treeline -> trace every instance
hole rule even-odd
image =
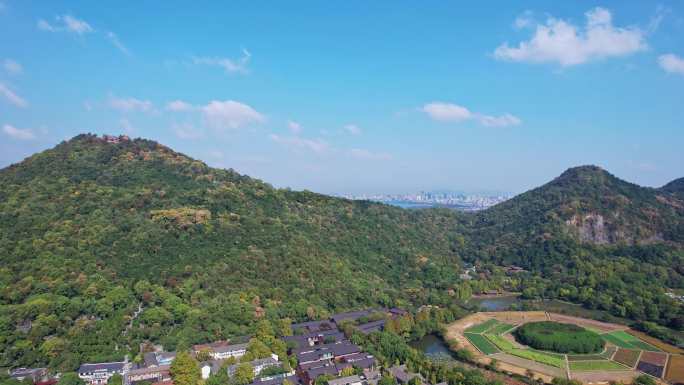
[[[601,352],[605,343],[598,334],[575,325],[546,321],[541,322],[533,322],[527,323],[516,329],[514,333],[519,341],[536,349],[564,353],[568,353],[583,354]]]

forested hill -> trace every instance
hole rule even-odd
[[[380,204],[339,199],[318,194],[276,189],[265,183],[227,170],[214,169],[157,143],[140,139],[110,143],[93,135],[82,135],[0,171],[0,343],[3,355],[0,367],[47,362],[60,367],[72,367],[80,361],[120,357],[123,342],[135,347],[144,338],[163,343],[168,347],[246,333],[257,317],[317,318],[336,310],[378,305],[407,305],[409,301],[428,303],[433,292],[446,297],[446,289],[457,280],[459,231],[458,216],[447,211],[411,211]],[[122,329],[140,302],[145,308],[139,320],[148,327],[135,329],[124,338]]]
[[[664,287],[684,288],[680,197],[668,189],[646,189],[619,180],[601,170],[584,167],[570,170],[552,182],[476,215],[443,210],[406,210],[376,203],[346,200],[313,193],[279,189],[229,170],[214,169],[157,143],[140,139],[112,143],[93,135],[81,135],[0,171],[0,367],[48,364],[55,368],[72,369],[83,361],[118,359],[145,340],[164,344],[167,349],[248,333],[258,318],[318,319],[334,311],[377,305],[408,307],[426,304],[451,306],[471,293],[494,288],[522,290],[528,298],[549,297],[575,301],[627,317],[671,325],[684,324],[684,310],[664,295]],[[460,281],[461,261],[518,263],[533,271],[522,278],[507,280],[496,267],[486,265],[475,281]],[[136,319],[130,319],[141,304],[143,310]],[[596,226],[602,217],[604,231]]]
[[[684,199],[676,194],[675,181],[661,189],[642,187],[619,179],[599,167],[593,166],[582,166],[569,169],[553,181],[477,214],[473,222],[472,236],[475,246],[491,246],[490,253],[502,258],[512,258],[521,263],[558,262],[554,260],[549,261],[548,255],[541,256],[543,260],[530,260],[528,255],[521,255],[520,251],[535,245],[546,245],[546,254],[548,254],[548,244],[574,244],[578,242],[588,245],[624,246],[660,244],[678,247],[684,243]]]

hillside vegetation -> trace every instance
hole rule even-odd
[[[672,191],[646,189],[620,181],[601,170],[574,169],[549,184],[477,215],[443,210],[406,210],[375,203],[348,200],[278,188],[229,170],[214,169],[157,143],[140,139],[113,144],[92,135],[81,135],[0,171],[0,367],[45,364],[61,369],[72,369],[81,362],[121,358],[127,353],[137,354],[140,342],[164,343],[166,349],[249,333],[258,319],[317,319],[336,311],[371,306],[454,306],[471,293],[490,288],[521,290],[527,298],[546,297],[567,299],[627,317],[682,328],[684,320],[683,308],[664,295],[665,287],[684,288],[680,198]],[[458,278],[463,260],[479,263],[495,273],[465,283]],[[492,264],[520,264],[532,272],[512,279],[501,276]],[[587,237],[581,232],[588,215],[602,215],[605,232]],[[601,178],[582,175],[607,174]]]

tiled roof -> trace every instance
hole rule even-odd
[[[106,371],[110,372],[117,371],[122,371],[124,367],[125,363],[123,362],[111,362],[109,363],[89,363],[83,364],[79,367],[78,372],[81,373],[88,373],[98,371]]]

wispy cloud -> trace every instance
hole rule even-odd
[[[432,119],[436,121],[449,122],[457,123],[470,120],[474,120],[484,126],[493,127],[502,127],[520,125],[522,122],[520,118],[508,113],[500,116],[493,116],[470,111],[465,107],[451,103],[443,102],[430,102],[419,109],[428,115]]]
[[[181,112],[190,111],[195,109],[195,107],[189,103],[186,102],[181,100],[175,100],[168,103],[167,102],[166,108],[167,110],[175,112]]]
[[[265,121],[265,116],[258,112],[250,106],[233,100],[227,100],[225,101],[212,101],[205,106],[201,107],[202,113],[207,124],[211,127],[218,129],[235,129],[247,125],[255,123],[260,123]]]
[[[246,74],[249,73],[248,65],[251,58],[250,52],[243,48],[242,53],[243,53],[242,57],[235,59],[216,57],[193,57],[193,64],[216,66],[223,68],[228,73]]]
[[[288,121],[287,125],[288,125],[289,130],[294,134],[300,134],[302,130],[301,124],[297,122],[293,121]]]
[[[16,61],[12,59],[6,58],[8,59],[4,59],[2,64],[5,71],[12,75],[17,75],[23,73],[23,68],[21,64]]]
[[[289,136],[287,137],[273,134],[269,136],[271,140],[275,142],[283,145],[292,149],[299,150],[304,149],[315,153],[320,154],[327,152],[330,148],[329,144],[325,141],[319,138],[315,139],[308,139],[297,136]]]
[[[106,37],[108,41],[124,54],[128,56],[132,55],[131,54],[127,47],[122,43],[116,34],[110,31],[106,33]]]
[[[64,31],[81,35],[82,35],[96,31],[85,21],[68,14],[60,15],[55,16],[55,22],[52,24],[43,19],[39,19],[37,23],[37,28],[40,30],[50,32],[60,32]]]
[[[20,140],[31,140],[36,139],[35,133],[30,129],[20,129],[6,123],[3,127],[3,132],[7,135],[15,139]]]
[[[354,124],[348,124],[344,126],[345,131],[350,134],[353,135],[360,135],[362,131],[361,128]]]
[[[684,75],[684,59],[674,54],[670,53],[659,56],[658,61],[659,64],[662,69],[669,73],[672,73]]]
[[[21,108],[25,108],[28,106],[28,102],[26,100],[19,96],[6,86],[2,83],[0,83],[0,96],[4,97],[8,102],[16,106]]]
[[[576,65],[603,58],[625,56],[646,49],[645,32],[636,27],[617,27],[613,25],[611,12],[605,8],[597,7],[585,13],[586,24],[583,28],[575,25],[568,21],[549,17],[544,24],[537,24],[535,32],[530,40],[521,42],[516,46],[509,46],[508,42],[501,45],[494,50],[494,57],[501,60],[536,63],[555,62],[564,67]],[[528,18],[523,18],[515,24],[522,27],[531,25],[533,21]]]
[[[109,106],[114,109],[123,112],[132,112],[136,111],[145,112],[154,112],[154,107],[152,102],[148,100],[142,100],[130,97],[128,98],[121,98],[110,95],[109,102]]]

